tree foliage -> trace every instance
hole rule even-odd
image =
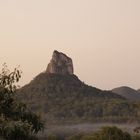
[[[0,74],[0,135],[4,138],[8,140],[19,140],[26,139],[30,137],[30,135],[37,133],[42,130],[43,130],[44,124],[43,126],[43,122],[40,117],[30,111],[24,103],[21,103],[17,101],[15,97],[17,88],[18,88],[17,83],[21,77],[21,71],[17,68],[15,68],[13,72],[10,72],[6,65],[5,63]]]

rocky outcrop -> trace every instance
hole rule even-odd
[[[53,54],[52,58],[49,64],[48,65],[46,72],[49,73],[57,74],[66,75],[72,75],[74,71],[73,68],[73,63],[71,58],[70,58],[66,55],[60,52],[56,51],[54,51]]]

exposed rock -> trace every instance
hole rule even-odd
[[[73,63],[71,58],[70,58],[66,55],[60,52],[56,51],[54,51],[53,54],[52,58],[49,64],[48,63],[47,71],[45,72],[50,73],[56,74],[67,75],[72,75],[74,70],[73,69]]]

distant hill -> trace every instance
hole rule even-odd
[[[140,90],[136,90],[126,86],[121,86],[123,87],[119,87],[112,90],[112,92],[113,92],[124,97],[129,100],[137,100],[135,101],[140,100]]]

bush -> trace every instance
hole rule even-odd
[[[79,135],[74,135],[66,138],[66,140],[80,140],[82,136],[81,134],[77,134]]]
[[[21,103],[18,102],[15,97],[17,87],[16,84],[19,80],[21,76],[21,72],[17,69],[15,68],[13,72],[11,72],[8,70],[6,64],[2,70],[2,72],[0,75],[0,136],[7,140],[28,140],[32,134],[35,134],[44,129],[44,125],[40,117],[30,111],[25,104]]]
[[[9,140],[13,139],[11,140],[22,140],[29,139],[29,136],[31,131],[31,127],[28,123],[24,122],[24,123],[21,121],[11,121],[9,122],[5,122],[5,123],[1,125],[0,132],[0,133],[5,139]]]
[[[124,132],[120,129],[116,127],[103,127],[101,131],[100,130],[99,134],[101,137],[101,139],[108,140],[131,140],[131,137],[128,133]]]
[[[130,134],[129,134],[125,132],[124,132],[116,127],[103,127],[101,130],[96,133],[85,136],[84,136],[79,140],[131,140],[131,138]]]
[[[140,135],[134,135],[136,136],[132,136],[132,140],[140,140]]]

